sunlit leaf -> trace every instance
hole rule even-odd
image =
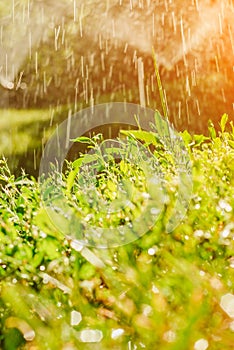
[[[74,139],[70,140],[74,142],[85,143],[90,144],[92,141],[93,140],[88,137],[82,136],[81,136],[79,137],[78,137]]]
[[[221,119],[220,124],[220,125],[222,133],[226,130],[225,129],[228,119],[228,115],[226,113],[224,114],[223,115]]]
[[[228,140],[228,142],[229,146],[233,148],[234,150],[234,141],[232,140]]]
[[[209,120],[208,128],[211,139],[213,140],[215,139],[217,135],[216,136],[216,131],[212,122],[210,121]]]
[[[141,130],[129,130],[131,131],[126,130],[122,130],[121,133],[127,136],[131,136],[139,140],[144,142],[149,145],[149,144],[156,145],[158,144],[158,140],[157,135],[151,132],[149,132]]]

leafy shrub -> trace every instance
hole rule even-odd
[[[38,183],[24,174],[17,179],[11,174],[5,161],[1,160],[0,227],[0,315],[0,340],[2,349],[157,349],[197,349],[200,343],[204,348],[232,350],[233,346],[233,304],[229,303],[229,312],[222,304],[223,297],[234,293],[234,157],[234,131],[232,123],[228,124],[225,114],[220,123],[221,131],[217,132],[210,123],[208,138],[201,135],[191,135],[187,132],[181,133],[191,157],[193,174],[193,193],[186,217],[173,232],[167,234],[165,227],[167,212],[171,208],[169,201],[156,225],[135,242],[117,248],[103,249],[82,246],[79,242],[63,236],[53,225],[41,204]],[[138,197],[145,191],[144,177],[139,169],[120,162],[99,170],[99,176],[95,186],[105,201],[111,201],[115,196],[116,181],[121,177],[133,178]],[[81,204],[81,214],[88,215],[93,223],[101,221],[97,208],[90,208],[82,197],[82,184],[78,175],[79,161],[69,165],[64,177],[64,190]],[[150,133],[137,135],[150,149],[152,137]],[[173,179],[173,165],[168,160],[165,164],[169,180]],[[168,181],[170,200],[174,198],[176,185]],[[112,217],[112,224],[117,225],[127,217],[123,210],[118,221]],[[95,147],[99,145],[91,139],[86,141]],[[104,218],[104,225],[110,225]]]

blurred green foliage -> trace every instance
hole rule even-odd
[[[186,217],[172,233],[165,233],[166,215],[174,201],[168,204],[156,225],[142,237],[133,243],[113,249],[101,249],[82,247],[79,243],[64,237],[49,220],[40,200],[38,184],[34,178],[28,178],[24,173],[18,178],[12,175],[5,160],[1,161],[0,179],[1,185],[0,202],[0,347],[5,350],[14,349],[49,349],[54,350],[67,349],[131,349],[193,350],[198,340],[207,342],[211,350],[221,349],[232,350],[234,342],[233,320],[220,306],[222,296],[228,293],[234,294],[234,142],[233,126],[224,114],[220,123],[220,131],[215,130],[210,122],[209,129],[209,138],[202,135],[191,135],[186,131],[181,134],[186,144],[192,161],[193,177],[193,193]],[[109,168],[114,182],[115,175],[122,171],[130,171],[124,163]],[[146,141],[146,147],[156,140],[151,134],[135,134],[142,141]],[[111,191],[115,188],[103,180],[99,183],[106,186],[104,196],[111,198]],[[72,317],[75,310],[79,315],[79,320],[74,323]],[[92,330],[87,341],[83,335],[85,330]],[[170,181],[171,199],[176,188]],[[74,186],[75,176],[69,184],[69,191]],[[97,331],[101,332],[103,339],[96,339]],[[83,210],[90,211],[83,202]],[[64,179],[69,177],[69,167]],[[138,187],[144,189],[144,184]]]

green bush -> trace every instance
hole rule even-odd
[[[165,350],[211,349],[232,349],[234,342],[233,300],[234,288],[234,131],[232,123],[227,124],[227,116],[223,115],[220,123],[221,131],[217,132],[210,123],[209,128],[210,136],[191,135],[187,132],[181,133],[191,158],[193,177],[193,192],[187,215],[173,232],[167,234],[165,227],[167,212],[171,209],[168,203],[156,225],[142,237],[134,242],[117,248],[105,249],[83,247],[80,243],[63,236],[50,221],[41,203],[37,180],[23,175],[17,179],[10,172],[5,160],[1,160],[0,227],[0,343],[2,349],[111,349],[161,349]],[[135,195],[139,197],[145,190],[144,177],[139,169],[120,162],[100,170],[96,185],[100,195],[106,200],[111,201],[115,195],[115,182],[124,174],[134,179]],[[77,177],[77,163],[69,164],[63,179],[64,190],[69,192],[68,196],[76,194],[76,199],[81,206],[81,213],[92,214],[93,224],[101,220],[97,210],[89,207],[82,197],[82,185]],[[168,177],[169,194],[172,203],[177,187],[172,183],[173,166],[169,160],[163,162],[163,151],[160,158]],[[104,220],[104,225],[118,225],[127,218],[123,210],[118,222],[114,216],[110,224]],[[150,133],[138,138],[145,140],[145,147],[152,147]],[[137,215],[137,204],[131,216]],[[231,300],[224,305],[224,298]],[[90,145],[94,140],[86,140]]]

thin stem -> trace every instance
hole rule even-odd
[[[163,92],[163,88],[159,72],[157,61],[156,54],[154,49],[152,46],[152,51],[154,64],[155,70],[157,81],[158,86],[159,90],[160,98],[163,110],[164,117],[168,120],[169,119],[167,107],[164,94]]]

